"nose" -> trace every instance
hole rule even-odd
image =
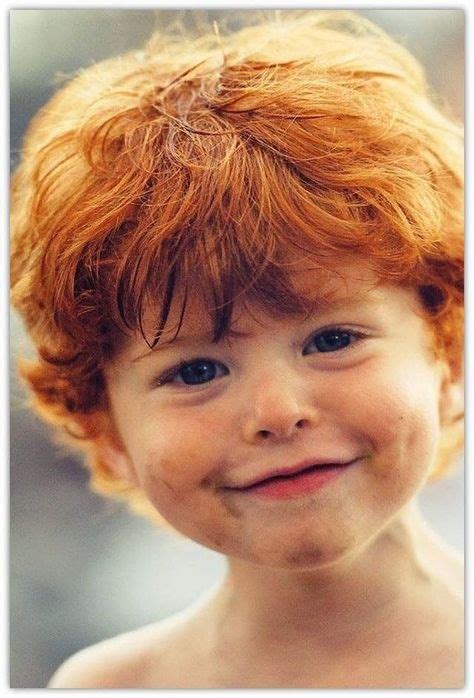
[[[250,395],[246,408],[246,414],[243,426],[243,437],[246,442],[254,444],[266,441],[276,441],[292,439],[300,432],[311,427],[317,420],[316,410],[312,405],[303,387],[287,380],[283,381],[274,376],[270,380],[262,381]]]

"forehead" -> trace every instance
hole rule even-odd
[[[381,280],[368,263],[352,260],[337,264],[317,265],[309,260],[289,263],[286,269],[292,284],[292,290],[304,301],[300,315],[366,301],[376,302],[380,296],[379,288],[381,284]],[[160,344],[168,343],[180,336],[212,336],[214,307],[206,300],[205,294],[197,289],[186,297],[185,309],[183,313],[183,303],[184,299],[182,289],[178,288],[174,296],[167,322],[160,340]],[[265,324],[265,318],[271,317],[272,321],[292,315],[285,309],[285,299],[281,298],[281,304],[275,304],[273,308],[263,307],[258,295],[250,293],[238,295],[235,301],[229,326],[229,332],[242,330],[250,323]],[[144,328],[149,337],[153,334],[161,309],[150,303],[146,310]]]

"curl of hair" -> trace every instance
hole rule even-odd
[[[143,49],[98,63],[80,73],[43,107],[29,126],[20,163],[12,182],[11,296],[38,350],[38,360],[21,366],[42,417],[65,429],[90,459],[93,487],[144,504],[139,493],[115,478],[95,454],[94,446],[109,428],[103,369],[127,334],[141,332],[151,347],[159,340],[176,288],[201,292],[206,300],[217,340],[229,329],[234,298],[250,295],[267,308],[286,313],[299,312],[303,300],[293,291],[286,261],[290,256],[311,257],[326,268],[342,254],[357,254],[371,262],[381,279],[418,289],[438,352],[457,368],[462,353],[463,256],[462,131],[433,104],[421,67],[411,55],[376,26],[351,12],[289,12],[217,37],[213,32],[195,39],[155,33]],[[444,433],[433,477],[445,473],[461,443],[460,422]],[[151,337],[144,331],[144,310],[152,299],[160,311]]]

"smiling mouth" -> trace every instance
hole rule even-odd
[[[284,471],[276,471],[272,474],[245,485],[226,487],[227,492],[239,495],[254,495],[279,499],[307,494],[319,489],[340,476],[341,473],[361,459],[355,458],[350,461],[342,462],[317,463],[304,466],[299,469]]]
[[[318,464],[309,466],[296,472],[285,474],[280,474],[268,477],[252,484],[247,486],[236,488],[241,491],[250,491],[274,483],[291,481],[315,473],[325,473],[333,471],[335,469],[341,469],[347,467],[348,463],[329,463],[327,464]]]

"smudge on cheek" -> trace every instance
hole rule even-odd
[[[180,454],[164,455],[161,451],[151,450],[142,457],[138,470],[142,485],[148,489],[159,490],[163,489],[167,491],[175,497],[181,499],[185,497],[186,493],[194,490],[200,477],[199,472],[196,468],[195,458],[187,457],[186,454]]]
[[[222,505],[226,512],[232,517],[237,519],[241,519],[244,515],[242,508],[238,506],[236,502],[230,497],[223,496],[221,502],[222,500]]]
[[[204,487],[199,479],[191,478],[175,477],[168,464],[166,468],[160,463],[159,469],[154,458],[150,464],[142,469],[143,473],[142,485],[150,500],[158,511],[177,531],[203,545],[225,554],[234,549],[238,538],[236,518],[223,504],[222,499],[216,490],[210,486]]]
[[[151,499],[159,503],[171,500],[177,504],[185,502],[187,498],[187,491],[180,482],[177,482],[172,478],[163,473],[152,470],[147,470],[143,480],[143,487]]]

